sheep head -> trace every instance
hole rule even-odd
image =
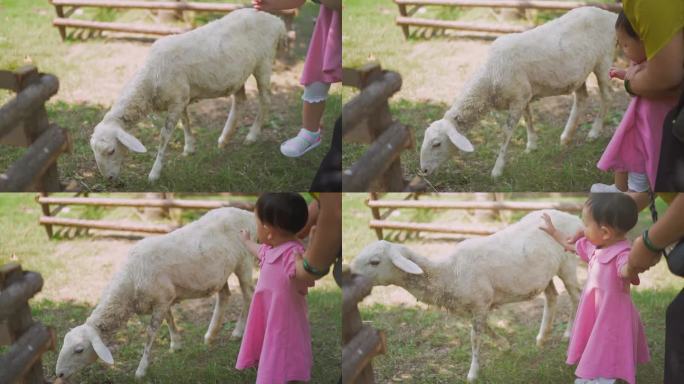
[[[432,123],[426,130],[421,148],[420,159],[420,168],[423,175],[429,175],[443,163],[449,159],[457,149],[466,152],[472,152],[474,148],[470,141],[457,130],[456,124],[446,119],[442,119]]]
[[[143,153],[147,151],[142,143],[136,138],[124,130],[118,121],[114,120],[105,119],[96,126],[90,141],[90,146],[93,151],[98,168],[101,174],[109,180],[113,180],[118,177],[125,154],[126,149],[139,153]]]
[[[354,260],[351,266],[351,272],[365,276],[372,279],[374,285],[402,285],[404,274],[422,275],[423,271],[420,267],[404,255],[402,246],[382,240],[370,244],[364,248]]]
[[[98,357],[103,361],[109,365],[113,364],[113,358],[110,352],[101,339],[97,329],[87,324],[82,324],[72,329],[66,333],[63,344],[58,357],[55,371],[58,377],[65,380],[89,365],[96,361]]]

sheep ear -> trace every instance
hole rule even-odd
[[[99,358],[111,366],[114,363],[112,355],[109,350],[102,341],[98,333],[94,328],[90,327],[87,333],[94,350]]]
[[[447,129],[447,134],[450,140],[456,147],[462,151],[467,152],[473,152],[474,148],[470,141],[466,137],[461,134],[455,129]]]
[[[117,137],[118,141],[129,149],[134,152],[141,153],[145,153],[146,149],[144,145],[136,138],[132,135],[122,129],[117,129]]]
[[[422,269],[415,263],[404,256],[397,252],[393,252],[391,256],[391,260],[394,265],[401,270],[407,273],[419,275],[424,273]]]

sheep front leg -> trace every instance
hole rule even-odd
[[[163,164],[166,149],[172,135],[173,131],[176,126],[184,108],[184,105],[182,110],[177,108],[169,110],[167,116],[164,126],[161,131],[160,143],[154,164],[149,174],[148,179],[150,183],[154,183],[159,179]]]
[[[600,102],[599,111],[592,124],[592,128],[586,138],[590,141],[597,139],[602,132],[604,119],[607,112],[609,103],[610,103],[609,82],[610,82],[608,73],[610,68],[611,63],[609,61],[602,64],[598,70],[594,72],[596,76],[598,83],[600,95]]]
[[[249,313],[249,309],[252,299],[254,291],[254,286],[252,278],[252,265],[243,265],[236,270],[236,274],[238,278],[242,295],[243,306],[235,327],[231,335],[231,339],[240,339],[243,335],[246,324],[246,319]]]
[[[224,313],[228,303],[230,295],[230,291],[227,282],[217,294],[213,315],[207,331],[204,337],[204,341],[206,345],[211,345],[218,334],[223,324]]]
[[[244,85],[236,92],[232,96],[232,103],[228,118],[225,124],[221,134],[218,140],[218,148],[224,148],[235,134],[237,121],[241,114],[246,97]]]
[[[270,104],[270,88],[271,66],[269,60],[268,64],[263,65],[256,70],[255,76],[259,93],[259,106],[256,118],[250,129],[248,135],[246,136],[245,143],[248,144],[255,142],[260,133],[263,122],[268,120]]]
[[[574,259],[570,259],[562,264],[559,275],[567,291],[571,301],[571,313],[566,330],[564,334],[564,338],[569,338],[571,333],[574,320],[581,292],[581,287],[577,279],[576,270],[576,262]]]
[[[142,357],[135,373],[136,379],[140,379],[145,376],[151,357],[151,349],[158,330],[165,316],[168,312],[170,306],[156,306],[153,310],[150,323],[147,329],[147,338]]]
[[[180,350],[182,346],[180,333],[178,328],[177,328],[171,308],[170,307],[167,313],[166,318],[167,325],[169,329],[170,343],[170,352],[174,352]]]
[[[522,106],[511,106],[508,119],[505,128],[505,138],[500,148],[494,167],[491,172],[491,176],[494,178],[498,178],[502,174],[505,163],[505,158],[508,146],[512,137],[513,132],[523,113],[524,105]]]
[[[184,136],[184,147],[183,156],[188,156],[195,153],[195,139],[190,127],[189,121],[189,117],[187,111],[187,107],[183,112],[181,120],[183,128]]]
[[[537,148],[538,136],[534,128],[533,123],[532,116],[529,103],[525,108],[524,113],[524,118],[526,123],[527,133],[527,143],[525,153],[529,153]]]
[[[583,83],[574,93],[573,105],[565,127],[561,135],[561,146],[568,146],[573,137],[578,124],[578,119],[584,109],[584,106],[588,96],[586,85]]]
[[[479,366],[479,354],[481,342],[481,336],[486,324],[486,315],[482,314],[473,315],[471,333],[471,347],[472,351],[470,368],[467,377],[468,382],[472,382],[476,380],[478,376]]]
[[[538,347],[542,347],[549,337],[555,315],[558,294],[553,282],[551,280],[544,291],[545,300],[542,320],[539,332],[536,338],[536,343]]]

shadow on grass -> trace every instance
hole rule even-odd
[[[240,347],[240,340],[230,340],[230,333],[239,312],[240,294],[234,294],[229,305],[226,325],[213,345],[207,346],[203,344],[203,336],[210,321],[213,299],[203,299],[186,301],[174,307],[177,323],[182,330],[183,350],[173,353],[168,350],[170,342],[166,325],[162,325],[153,348],[153,357],[145,381],[153,383],[244,383],[255,382],[256,370],[237,371],[234,367]],[[341,293],[337,290],[315,289],[310,291],[308,299],[314,361],[311,383],[336,383],[339,377],[341,349],[339,342],[341,319]],[[110,346],[115,362],[111,368],[99,362],[85,369],[77,378],[84,383],[123,383],[134,382],[134,373],[141,356],[145,337],[145,328],[150,316],[134,317],[117,334],[114,342]],[[57,350],[44,355],[43,364],[46,377],[54,379],[56,359],[63,342],[63,337],[68,330],[83,323],[93,309],[90,305],[72,302],[55,302],[45,300],[31,303],[34,318],[55,329],[57,340]]]
[[[569,112],[571,103],[571,96],[559,96],[532,104],[532,111],[535,128],[539,136],[538,149],[529,154],[524,153],[526,142],[526,131],[521,121],[515,131],[509,146],[503,175],[495,180],[490,177],[503,137],[503,123],[507,115],[504,111],[490,113],[470,129],[461,131],[473,144],[476,150],[472,153],[458,153],[449,161],[444,163],[428,179],[435,189],[441,191],[495,191],[499,192],[518,191],[570,192],[587,191],[593,183],[601,182],[610,183],[613,174],[600,171],[595,167],[622,113],[620,109],[611,109],[607,116],[603,134],[595,141],[588,143],[586,139],[596,107],[592,105],[591,110],[584,116],[572,142],[566,149],[560,146],[560,136]],[[449,106],[443,103],[400,99],[391,101],[390,105],[394,118],[408,126],[414,133],[416,148],[402,152],[401,160],[406,178],[412,178],[417,174],[420,164],[420,150],[425,130],[430,123],[441,118]],[[343,143],[343,166],[347,168],[366,151],[366,145]]]
[[[435,383],[439,382],[464,383],[469,368],[471,355],[469,319],[434,308],[406,308],[376,304],[362,310],[363,320],[372,322],[373,326],[385,330],[387,337],[387,352],[373,360],[377,382]],[[566,326],[565,317],[556,318],[550,341],[542,348],[536,348],[535,339],[541,319],[542,301],[539,297],[535,311],[520,310],[521,304],[511,304],[493,312],[489,322],[498,333],[506,338],[512,348],[507,349],[498,341],[484,335],[480,355],[480,381],[487,383],[537,383],[570,382],[574,379],[574,368],[565,364],[568,342],[561,337]],[[645,328],[652,361],[637,368],[637,383],[661,383],[664,354],[665,313],[667,306],[677,293],[675,289],[634,291],[632,297],[640,313]]]

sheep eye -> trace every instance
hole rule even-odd
[[[380,264],[380,261],[378,260],[371,260],[370,263],[371,265],[376,266]]]
[[[441,146],[441,142],[439,142],[432,144],[433,149],[434,148],[437,148]]]
[[[113,155],[115,152],[115,148],[112,149],[107,152],[107,155]]]
[[[75,353],[79,354],[83,352],[84,350],[85,349],[81,346],[75,348]]]

